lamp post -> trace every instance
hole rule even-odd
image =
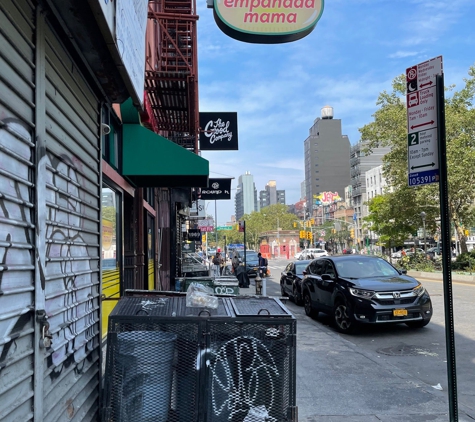
[[[421,211],[420,216],[422,220],[423,226],[424,248],[424,252],[426,252],[426,228],[425,224],[426,220],[426,213]]]

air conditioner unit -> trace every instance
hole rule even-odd
[[[189,217],[190,215],[190,209],[189,207],[185,207],[185,208],[178,211],[178,214],[184,216]]]

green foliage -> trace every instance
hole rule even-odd
[[[368,201],[371,213],[377,215],[368,217],[367,222],[372,224],[372,229],[382,237],[382,241],[389,245],[391,241],[399,241],[421,226],[420,211],[426,212],[427,233],[434,232],[436,219],[439,213],[439,186],[435,184],[409,188],[407,180],[407,118],[405,100],[406,83],[405,76],[401,75],[394,79],[391,93],[383,91],[376,102],[379,108],[373,115],[374,120],[360,129],[361,138],[367,145],[367,152],[376,147],[389,146],[391,150],[383,159],[383,171],[389,186],[393,187],[394,193],[385,193],[382,199],[374,198]],[[465,230],[475,223],[474,203],[475,199],[475,183],[473,183],[473,169],[475,162],[475,110],[473,106],[475,95],[475,67],[471,67],[463,88],[445,100],[446,136],[449,197],[448,202],[451,221],[461,242],[462,251],[467,251]],[[394,228],[388,227],[389,221],[394,224]],[[454,87],[449,87],[447,91],[452,91]]]
[[[116,219],[117,211],[115,207],[111,206],[106,206],[102,208],[102,219],[107,220],[113,223],[113,233],[115,237],[116,229]]]
[[[283,204],[276,204],[265,207],[259,212],[254,212],[244,215],[243,219],[246,221],[246,242],[250,248],[257,250],[259,243],[259,236],[263,233],[269,231],[285,230],[294,230],[293,224],[297,219],[295,215],[288,212],[287,210],[287,206]]]
[[[471,250],[473,251],[462,253],[456,257],[456,261],[451,264],[452,270],[459,271],[466,271],[471,273],[475,271],[475,250]]]
[[[408,270],[431,272],[435,271],[436,267],[434,262],[426,257],[426,255],[421,253],[416,253],[409,256],[404,256],[397,262],[396,267]]]

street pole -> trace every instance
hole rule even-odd
[[[226,243],[227,239],[225,234],[224,237],[224,259],[225,265],[226,267],[227,257],[227,245]]]
[[[420,214],[422,221],[423,225],[423,229],[424,245],[424,252],[426,252],[426,224],[425,226],[426,220],[426,214],[425,212],[421,212]]]
[[[215,200],[215,231],[216,251],[217,253],[218,245],[218,232],[217,228],[218,224],[217,219],[217,200]]]

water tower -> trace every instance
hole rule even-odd
[[[321,109],[321,113],[322,119],[333,119],[333,107],[326,105]]]

